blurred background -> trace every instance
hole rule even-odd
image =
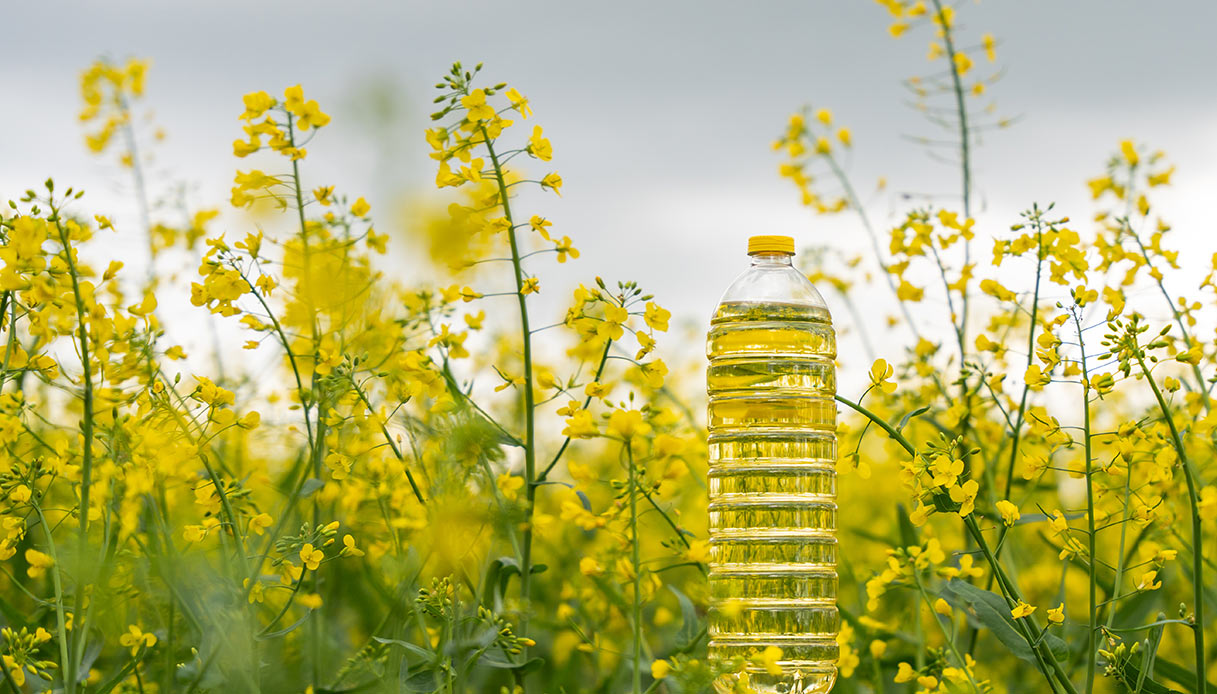
[[[227,205],[234,170],[252,165],[231,155],[244,93],[299,84],[334,120],[309,147],[305,186],[330,185],[371,202],[379,231],[404,237],[413,208],[438,194],[425,140],[434,83],[455,60],[484,63],[487,82],[505,81],[526,95],[555,150],[552,166],[565,180],[562,197],[527,198],[523,214],[543,214],[584,253],[580,260],[543,271],[542,308],[559,321],[574,286],[595,277],[639,280],[694,338],[662,346],[700,352],[700,335],[722,290],[745,265],[744,239],[755,233],[790,234],[801,246],[828,245],[849,256],[870,247],[854,215],[818,216],[801,205],[796,188],[776,174],[780,157],[770,148],[791,113],[803,106],[832,109],[836,124],[852,129],[854,145],[842,162],[881,233],[911,198],[958,208],[958,169],[935,160],[911,137],[943,135],[911,110],[901,79],[926,72],[927,32],[892,38],[886,9],[867,1],[675,2],[304,2],[108,3],[23,3],[6,7],[4,76],[8,94],[0,118],[0,195],[14,197],[47,177],[88,190],[87,211],[109,214],[119,230],[111,239],[132,267],[142,263],[144,243],[127,171],[86,151],[79,122],[79,73],[96,57],[151,59],[144,103],[168,137],[151,149],[150,186],[154,198],[168,194],[171,182],[186,181],[192,206],[222,208],[220,227],[237,239],[250,228]],[[1174,245],[1183,249],[1184,278],[1199,278],[1208,270],[1217,194],[1217,46],[1217,4],[1209,2],[996,0],[959,5],[958,21],[970,35],[994,34],[1001,80],[987,92],[1012,127],[984,132],[975,160],[978,253],[987,264],[992,236],[1005,233],[1023,208],[1054,201],[1084,234],[1093,210],[1085,180],[1098,175],[1121,139],[1130,138],[1165,151],[1178,172],[1160,199],[1174,225]],[[906,344],[908,336],[885,330],[881,318],[893,304],[885,286],[857,289],[854,300],[869,321],[879,355]],[[396,241],[384,269],[405,276],[427,271],[428,259],[418,246]],[[869,362],[846,363],[845,384],[860,382]],[[850,320],[837,309],[837,322],[851,334]],[[847,334],[842,353],[857,349]]]

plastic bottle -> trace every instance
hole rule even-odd
[[[739,658],[745,663],[744,675],[731,675],[716,686],[727,692],[741,676],[758,692],[809,694],[829,691],[836,679],[838,650],[836,503],[835,470],[836,454],[835,335],[824,299],[805,276],[792,266],[793,239],[782,236],[752,236],[747,247],[753,264],[728,287],[715,312],[708,337],[709,504],[711,553],[709,633],[711,658],[721,661]],[[775,662],[766,662],[766,651],[773,645],[782,650]],[[777,651],[767,651],[768,661],[773,661]]]

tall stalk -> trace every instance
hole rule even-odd
[[[1097,653],[1097,632],[1098,628],[1096,535],[1095,518],[1090,400],[1090,385],[1081,319],[1075,308],[1073,315],[1075,326],[1077,331],[1082,374],[1083,414],[1084,418],[1083,425],[1088,533],[1088,560],[1087,565],[1089,596],[1089,625],[1087,639],[1086,693],[1091,694],[1094,684]]]
[[[637,490],[637,472],[632,454],[631,440],[627,437],[624,447],[628,469],[628,488],[632,553],[633,586],[632,607],[633,651],[632,694],[641,694],[642,628],[642,603],[640,591],[641,584],[640,577],[641,566],[640,555],[640,545],[638,533]]]
[[[523,441],[525,450],[525,525],[522,539],[520,591],[524,606],[520,621],[520,636],[526,636],[531,603],[531,588],[533,531],[531,521],[534,510],[536,490],[536,458],[534,381],[532,357],[531,331],[524,284],[524,272],[506,183],[502,166],[492,141],[484,127],[478,127],[492,163],[495,181],[498,187],[500,201],[508,227],[507,233],[509,241],[519,311],[523,351],[525,436]]]
[[[946,630],[938,616],[921,580],[920,571],[914,565],[912,573],[916,587],[924,605],[929,609],[932,619],[938,627],[949,651],[953,656],[960,669],[964,672],[973,691],[977,694],[981,694],[981,690],[968,667],[967,662],[958,649],[953,635]],[[953,625],[952,631],[956,630]]]
[[[1184,342],[1190,350],[1192,340],[1182,315],[1166,288],[1162,274],[1158,272],[1149,253],[1140,236],[1132,227],[1131,219],[1136,197],[1138,164],[1129,164],[1124,196],[1125,202],[1125,211],[1123,219],[1119,219],[1123,233],[1127,233],[1136,243],[1137,249],[1166,304],[1170,309],[1175,323],[1180,330]],[[1190,368],[1196,380],[1195,386],[1197,391],[1201,396],[1203,405],[1207,412],[1211,407],[1211,397],[1199,365],[1194,363]],[[1183,383],[1190,389],[1191,385],[1183,378]]]
[[[316,372],[316,352],[320,347],[320,332],[316,316],[316,311],[310,299],[308,309],[312,348],[314,352],[314,368],[310,378],[311,401],[315,404],[316,424],[313,438],[309,442],[312,474],[315,479],[322,479],[322,461],[326,438],[325,409],[321,401]],[[302,247],[302,278],[306,285],[311,282],[311,253],[308,228],[304,210],[303,189],[300,176],[298,159],[292,157],[292,187],[295,200]],[[308,636],[311,653],[311,682],[314,687],[319,685],[319,662],[321,658],[320,613],[315,610],[309,613]],[[289,146],[293,148],[297,147],[293,113],[286,111]],[[320,495],[312,495],[312,521],[314,529],[320,525]],[[312,579],[314,590],[319,587],[318,573],[314,572]],[[309,405],[302,402],[305,420],[309,418]],[[304,580],[303,573],[297,584],[297,589]],[[290,354],[291,346],[285,342],[284,346]]]
[[[952,30],[944,13],[941,0],[933,0],[935,11],[940,23],[954,94],[959,121],[959,129],[961,165],[961,190],[963,209],[965,217],[971,218],[971,157],[969,124],[964,91],[958,67],[955,60],[956,52],[953,39]],[[966,290],[961,290],[962,298],[962,307],[960,333],[966,336],[968,317],[968,298]],[[964,263],[966,267],[970,260],[970,242],[964,238]]]
[[[1034,363],[1035,347],[1035,334],[1038,317],[1038,309],[1044,253],[1041,223],[1037,216],[1034,221],[1036,228],[1036,270],[1030,317],[1026,365],[1028,369]],[[1020,442],[1022,427],[1025,422],[1026,406],[1030,390],[1029,386],[1024,383],[1011,440],[1011,451],[1003,497],[1009,499]]]
[[[75,647],[71,650],[73,654],[64,664],[65,693],[72,694],[76,691],[77,666],[77,652],[80,651],[87,634],[86,618],[81,613],[84,595],[85,555],[88,548],[88,526],[93,463],[92,454],[94,397],[87,320],[87,311],[80,288],[78,271],[69,236],[62,222],[59,209],[52,202],[48,202],[64,253],[72,288],[78,324],[78,337],[82,370],[83,398],[81,428],[83,443],[81,472],[80,503],[78,511],[77,546],[77,569],[72,612],[74,623],[70,639]]]
[[[1195,474],[1183,444],[1181,436],[1166,401],[1145,362],[1143,355],[1137,347],[1136,360],[1151,388],[1163,417],[1167,423],[1171,434],[1172,444],[1180,461],[1187,488],[1191,511],[1193,570],[1192,578],[1195,621],[1192,626],[1194,638],[1197,683],[1196,694],[1207,694],[1207,663],[1204,639],[1204,630],[1206,626],[1203,583],[1202,526]]]
[[[842,189],[850,208],[854,210],[868,235],[876,261],[880,267],[886,283],[895,298],[905,320],[905,324],[911,332],[915,340],[919,341],[922,337],[908,308],[908,304],[899,294],[889,265],[884,259],[878,236],[856,192],[844,171],[831,153],[824,157]],[[860,320],[857,327],[861,328],[862,324]]]
[[[150,208],[144,174],[140,160],[136,137],[131,121],[130,106],[125,94],[119,89],[118,94],[120,109],[124,115],[122,131],[131,161],[132,174],[141,221],[147,242],[148,260],[147,276],[149,287],[156,278],[155,269],[155,252],[150,215]]]

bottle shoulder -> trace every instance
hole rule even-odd
[[[824,298],[805,275],[790,265],[771,265],[759,264],[749,268],[736,278],[724,293],[715,311],[713,322],[717,323],[726,320],[796,320],[820,322],[831,322],[831,316]]]

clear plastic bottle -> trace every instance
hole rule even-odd
[[[824,299],[805,276],[793,267],[794,240],[783,236],[756,236],[748,240],[752,266],[730,285],[716,309],[708,337],[709,504],[711,553],[709,633],[711,657],[719,660],[744,659],[751,688],[774,694],[809,694],[829,691],[836,680],[838,648],[836,505],[835,366],[835,335]],[[781,674],[772,675],[760,658],[771,645],[781,649]],[[718,689],[727,691],[734,683],[724,680]]]

